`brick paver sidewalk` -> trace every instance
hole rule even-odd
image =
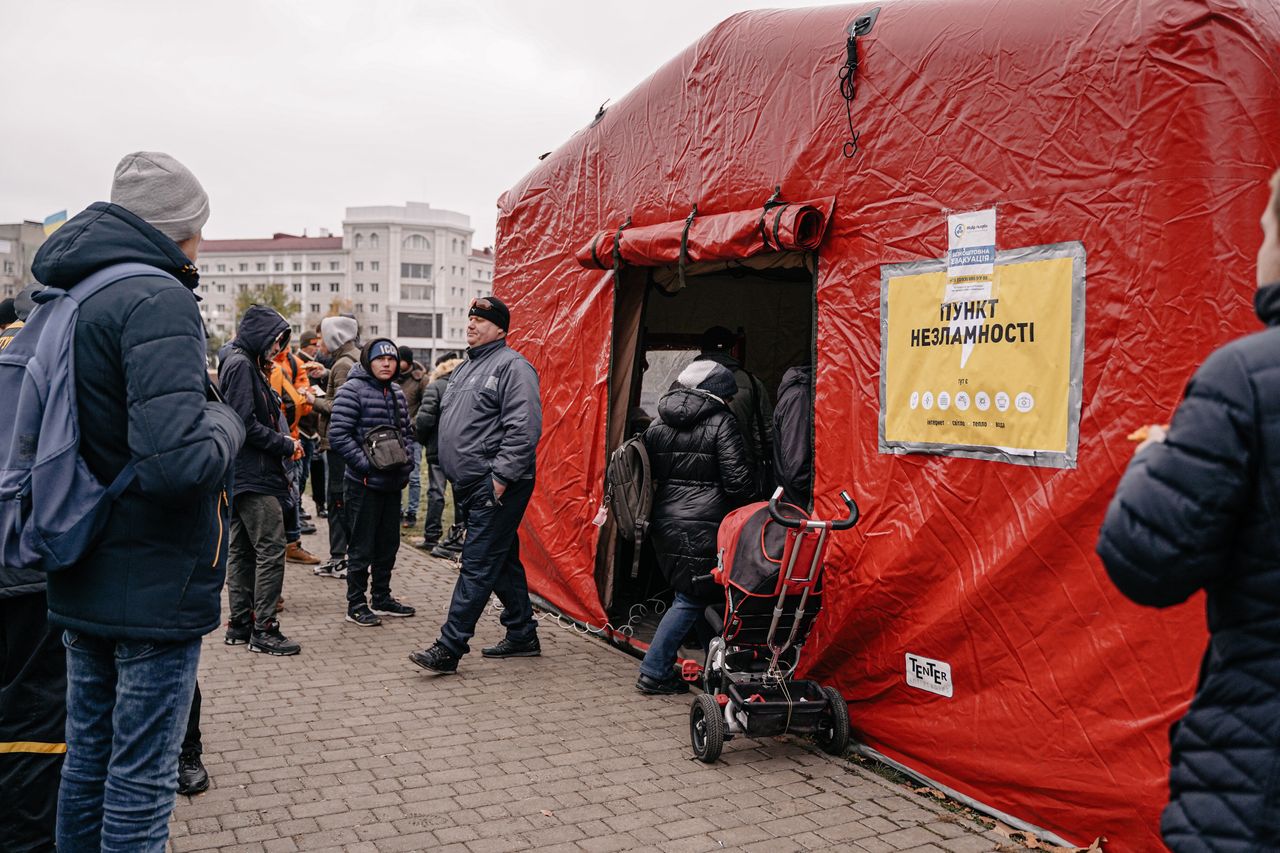
[[[500,639],[503,631],[493,612],[482,618],[474,650],[451,677],[430,676],[405,658],[437,637],[455,577],[452,565],[404,546],[400,553],[392,591],[419,610],[415,619],[387,619],[381,628],[361,628],[343,621],[345,581],[315,578],[308,567],[288,566],[282,628],[304,646],[300,657],[274,658],[223,645],[221,631],[207,638],[202,657],[204,759],[213,781],[210,791],[193,798],[179,797],[172,824],[171,850],[282,851],[563,851],[842,850],[974,853],[998,849],[1002,839],[849,764],[817,753],[808,743],[787,739],[729,741],[719,762],[708,767],[692,759],[687,734],[689,697],[649,698],[633,691],[638,661],[607,645],[544,621],[540,629],[543,657],[499,661],[483,660],[477,649]],[[323,556],[323,521],[320,536],[306,536],[306,545]]]

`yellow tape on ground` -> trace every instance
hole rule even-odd
[[[17,742],[0,742],[0,753],[28,753],[51,754],[61,754],[67,751],[66,743],[26,742],[21,741]]]

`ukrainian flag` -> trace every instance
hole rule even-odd
[[[46,237],[50,235],[63,225],[67,219],[67,211],[64,209],[45,218],[43,222],[43,232]]]

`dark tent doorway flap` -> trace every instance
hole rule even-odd
[[[651,225],[624,227],[600,231],[577,252],[576,258],[584,268],[612,269],[616,259],[627,265],[649,267],[747,258],[763,253],[793,251],[816,251],[828,230],[836,200],[831,197],[802,203],[773,202],[760,208],[710,215],[693,215],[689,218]]]

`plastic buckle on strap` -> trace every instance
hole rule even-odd
[[[693,682],[700,680],[702,676],[703,667],[694,660],[686,659],[681,662],[681,676],[684,681]]]

